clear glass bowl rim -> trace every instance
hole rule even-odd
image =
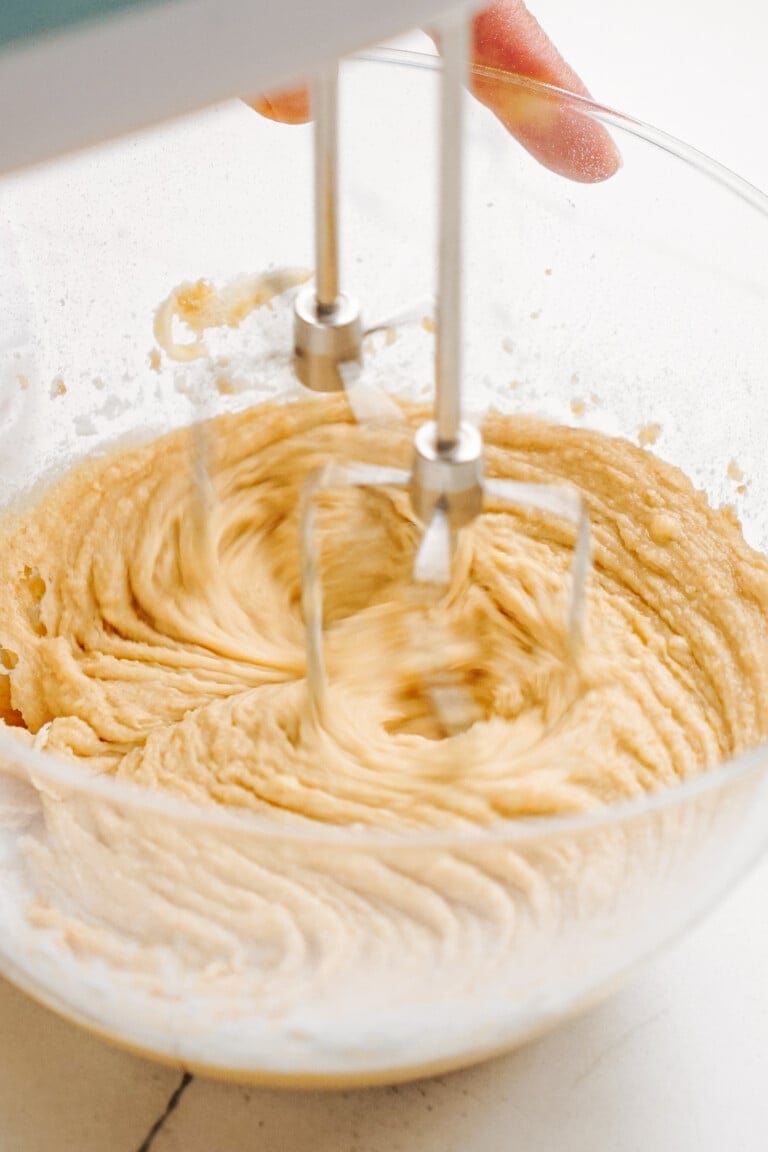
[[[643,816],[669,810],[758,774],[768,763],[768,740],[680,784],[592,811],[554,816],[514,817],[485,826],[438,829],[388,829],[315,823],[282,825],[243,809],[215,804],[202,804],[107,776],[92,776],[63,758],[22,743],[9,732],[0,732],[0,775],[11,775],[36,785],[45,783],[55,795],[57,787],[118,806],[196,826],[236,831],[279,842],[321,842],[350,847],[398,845],[413,847],[434,845],[446,847],[501,842],[511,845],[617,827]],[[716,183],[768,219],[768,195],[704,153],[656,127],[587,98],[536,80],[473,64],[471,71],[474,75],[491,78],[544,99],[566,105],[610,128],[616,128],[665,152]],[[441,59],[435,55],[388,47],[382,47],[358,53],[352,60],[439,72]]]

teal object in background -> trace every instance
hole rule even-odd
[[[6,44],[20,39],[63,30],[70,27],[102,16],[146,6],[153,0],[0,0],[0,51]]]

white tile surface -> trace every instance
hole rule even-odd
[[[528,1152],[721,1152],[764,1152],[768,1141],[768,863],[750,877],[720,911],[602,1007],[510,1057],[464,1073],[408,1087],[323,1095],[268,1092],[194,1080],[153,1140],[151,1152],[397,1152],[494,1152],[498,1149],[524,1149]],[[768,39],[768,12],[755,0],[735,0],[726,8],[713,0],[645,0],[641,5],[600,0],[542,0],[535,9],[601,99],[662,125],[710,152],[758,184],[768,187],[768,145],[763,121],[768,89],[764,63]],[[179,1082],[179,1074],[112,1049],[58,1020],[0,981],[0,1152],[137,1152]]]
[[[0,979],[0,1148],[3,1152],[136,1151],[179,1079],[179,1074],[110,1047],[70,1025],[30,1000]]]

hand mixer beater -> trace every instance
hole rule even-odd
[[[440,36],[443,65],[439,118],[438,277],[434,419],[419,427],[413,441],[411,472],[361,463],[330,463],[307,479],[303,495],[301,514],[302,581],[309,691],[313,709],[320,716],[326,706],[328,682],[323,649],[323,599],[316,524],[316,497],[322,489],[341,487],[407,487],[414,516],[424,527],[413,565],[414,584],[435,593],[449,584],[457,537],[483,510],[537,510],[572,521],[577,526],[566,624],[571,656],[576,654],[582,638],[586,585],[590,562],[589,517],[578,491],[567,487],[484,478],[483,438],[477,428],[463,417],[462,262],[463,98],[468,56],[468,30],[463,14],[442,21]],[[345,389],[345,367],[362,360],[363,327],[358,303],[339,290],[337,214],[337,67],[323,71],[312,86],[315,127],[315,283],[301,291],[295,303],[295,365],[300,380],[313,391],[330,392]],[[467,686],[458,677],[431,673],[421,688],[444,734],[467,728],[477,714]],[[421,645],[441,644],[441,631],[431,616],[431,622],[419,637]]]

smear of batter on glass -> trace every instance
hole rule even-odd
[[[272,298],[309,280],[309,272],[286,269],[241,278],[217,287],[210,281],[205,279],[179,284],[157,308],[154,323],[154,334],[159,345],[172,360],[187,362],[205,357],[208,350],[202,336],[209,329],[219,327],[236,328],[255,310],[269,304]],[[187,341],[179,340],[174,330],[176,322],[193,334],[194,339]]]
[[[641,428],[638,434],[638,441],[641,447],[648,447],[655,444],[661,434],[662,428],[659,423],[653,422],[645,425]]]

